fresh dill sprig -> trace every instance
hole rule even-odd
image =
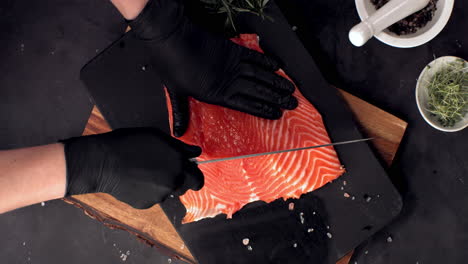
[[[458,59],[446,64],[438,71],[434,75],[429,81],[427,86],[429,98],[428,103],[428,111],[437,117],[442,126],[451,127],[462,119],[468,112],[468,63],[462,59]]]
[[[235,22],[234,23],[235,18],[238,14],[243,12],[250,13],[257,15],[264,19],[267,18],[272,19],[265,14],[265,8],[269,1],[270,0],[199,0],[204,3],[209,10],[215,13],[226,13],[226,23],[225,23],[227,27],[231,26],[234,31],[236,31]]]

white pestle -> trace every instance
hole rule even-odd
[[[393,24],[406,17],[422,9],[427,6],[430,0],[391,0],[379,9],[368,18],[352,28],[349,33],[349,39],[353,45],[359,47],[363,45],[371,38]],[[367,2],[371,0],[363,0]]]

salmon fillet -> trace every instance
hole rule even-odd
[[[246,204],[260,200],[268,203],[278,199],[298,198],[302,195],[319,188],[343,174],[344,170],[333,147],[329,146],[315,149],[234,160],[198,165],[205,178],[205,184],[200,191],[187,191],[180,199],[187,211],[182,223],[187,223],[224,213],[229,219]],[[226,108],[201,102],[190,97],[191,118],[187,132],[179,139],[188,144],[200,146],[203,151],[198,160],[204,160],[317,145],[331,143],[320,114],[310,102],[296,89],[294,94],[299,103],[295,110],[285,111],[281,120],[267,120]],[[261,52],[257,34],[243,34],[231,41],[248,48]],[[172,126],[172,110],[169,98],[166,93],[170,123]],[[277,74],[289,79],[283,71],[279,70]]]

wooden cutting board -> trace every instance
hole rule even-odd
[[[169,255],[191,263],[195,263],[194,258],[159,205],[154,206],[145,210],[137,210],[125,204],[106,194],[87,194],[67,198],[66,201],[84,210],[86,214],[109,227],[128,231],[150,246],[158,248]],[[338,88],[339,92],[347,103],[362,131],[365,136],[374,137],[372,144],[381,160],[390,166],[406,129],[407,123],[400,119],[352,95]],[[94,107],[83,134],[87,135],[103,133],[111,130],[109,126],[98,109]],[[351,256],[351,252],[337,263],[341,264],[348,263]]]

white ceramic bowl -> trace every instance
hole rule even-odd
[[[438,0],[437,9],[432,20],[416,32],[411,34],[398,36],[387,29],[374,36],[379,40],[391,46],[403,48],[409,48],[421,45],[431,40],[440,33],[447,23],[451,14],[455,0]],[[365,20],[377,10],[370,0],[355,0],[355,3],[357,11],[361,20]]]
[[[461,58],[451,56],[445,56],[436,59],[429,63],[424,69],[421,73],[418,79],[416,87],[416,100],[419,111],[426,122],[433,127],[439,130],[446,132],[454,132],[462,130],[468,126],[468,114],[466,114],[464,118],[458,122],[452,127],[445,127],[440,124],[436,116],[432,115],[427,109],[428,107],[427,103],[428,99],[427,81],[431,80],[435,73],[442,67],[448,63],[456,60]]]

